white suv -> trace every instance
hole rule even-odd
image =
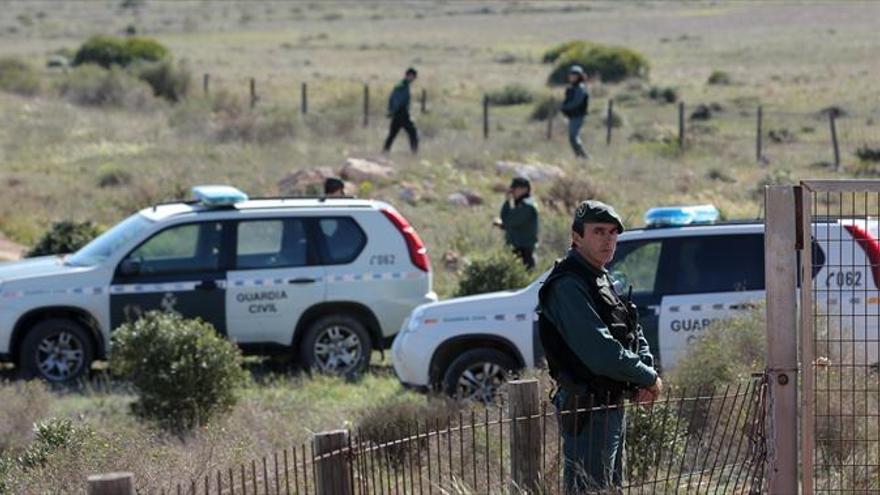
[[[670,370],[689,344],[712,322],[750,308],[764,299],[764,226],[759,221],[628,230],[620,236],[616,255],[608,268],[623,290],[633,285],[632,297],[639,309],[640,321],[658,364]],[[510,370],[537,366],[543,356],[536,328],[537,293],[546,272],[524,289],[460,298],[420,306],[412,312],[392,346],[392,358],[397,375],[403,383],[420,388],[429,387],[472,398],[488,398]],[[839,304],[855,304],[852,314],[864,314],[873,319],[854,326],[873,330],[875,335],[859,336],[876,342],[878,337],[877,311],[868,309],[880,302],[880,267],[880,251],[877,220],[859,220],[814,223],[813,278],[818,287],[833,289],[816,291],[818,302],[827,309]],[[864,357],[873,363],[879,359],[876,347]]]
[[[383,202],[345,198],[278,198],[250,199],[238,190],[225,186],[194,187],[197,200],[154,205],[127,218],[72,255],[44,257],[0,264],[0,359],[16,362],[24,376],[38,376],[50,381],[71,381],[86,372],[93,360],[106,357],[112,329],[148,310],[159,309],[202,318],[248,353],[269,354],[285,353],[298,357],[302,365],[333,373],[357,372],[367,367],[372,349],[387,348],[405,316],[417,305],[438,300],[431,288],[432,278],[427,250],[416,232],[394,208]]]

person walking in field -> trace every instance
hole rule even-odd
[[[404,78],[395,86],[390,95],[388,105],[388,116],[391,120],[388,136],[385,141],[383,151],[386,153],[390,151],[392,144],[401,128],[403,128],[408,136],[411,150],[414,154],[418,152],[419,140],[418,131],[410,116],[410,102],[411,98],[410,87],[417,77],[417,70],[411,67],[406,70]]]
[[[590,157],[583,147],[583,143],[580,137],[580,132],[589,109],[589,101],[590,97],[586,84],[586,74],[582,67],[574,64],[570,69],[568,75],[569,86],[566,88],[564,100],[561,107],[561,111],[569,120],[569,141],[574,152],[577,157],[586,159]]]

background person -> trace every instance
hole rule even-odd
[[[589,109],[589,93],[586,84],[586,75],[582,67],[574,64],[570,69],[568,75],[569,86],[566,88],[564,100],[561,107],[561,111],[569,120],[569,141],[574,152],[577,157],[588,158],[589,156],[584,149],[582,141],[580,137],[580,132]]]
[[[409,110],[411,98],[410,87],[412,83],[417,77],[417,71],[411,67],[406,70],[404,78],[395,86],[390,95],[388,105],[388,115],[391,119],[389,132],[384,144],[384,152],[389,152],[394,140],[402,127],[409,137],[410,148],[413,153],[417,153],[419,144],[419,138],[417,129],[411,119]]]
[[[344,182],[340,179],[336,177],[329,177],[325,179],[324,186],[324,197],[345,197],[345,186]]]
[[[537,207],[531,195],[531,186],[529,180],[523,177],[517,177],[512,180],[503,205],[500,212],[500,218],[495,219],[494,224],[505,231],[505,240],[528,269],[532,269],[535,265],[534,253],[538,240],[539,220]]]

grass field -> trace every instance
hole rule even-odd
[[[446,297],[454,292],[459,273],[446,270],[439,261],[446,250],[471,258],[501,245],[501,233],[490,228],[503,196],[494,190],[511,179],[494,171],[498,159],[559,165],[570,179],[588,180],[594,195],[617,206],[629,225],[640,224],[642,213],[651,205],[712,202],[729,218],[754,218],[760,213],[759,185],[771,181],[872,175],[874,168],[853,158],[854,147],[880,144],[873,116],[880,112],[874,87],[880,67],[876,26],[880,3],[708,2],[228,2],[147,0],[136,8],[121,8],[122,1],[89,1],[0,1],[0,56],[18,56],[39,67],[43,88],[35,97],[0,93],[0,234],[30,246],[51,222],[65,219],[92,220],[108,227],[149,202],[178,197],[196,183],[231,183],[254,195],[278,194],[278,181],[293,171],[316,166],[340,167],[346,157],[378,157],[387,121],[382,117],[387,92],[409,64],[421,70],[416,88],[427,88],[429,114],[414,114],[424,136],[421,154],[411,156],[401,135],[390,157],[399,173],[394,182],[360,185],[361,194],[394,202],[418,229],[433,256],[437,292]],[[25,491],[42,492],[47,483],[76,483],[81,473],[150,464],[141,474],[153,479],[208,457],[220,463],[258,455],[282,442],[304,441],[311,432],[355,421],[374,405],[395,401],[423,403],[426,398],[401,389],[387,368],[357,384],[283,377],[250,389],[229,419],[183,440],[160,435],[127,415],[128,394],[116,390],[40,395],[25,421],[0,420],[19,450],[29,441],[30,421],[53,416],[73,417],[93,426],[102,442],[130,445],[120,451],[107,448],[90,457],[65,456],[65,463],[24,481]],[[553,140],[545,139],[546,124],[528,122],[531,105],[493,108],[490,140],[483,140],[480,102],[484,93],[517,82],[540,96],[562,92],[544,85],[550,66],[540,63],[543,50],[573,38],[626,46],[644,54],[651,63],[650,81],[593,86],[594,104],[584,135],[593,156],[588,163],[573,159],[558,118]],[[66,75],[58,68],[45,68],[48,57],[60,50],[75,50],[90,34],[122,34],[129,26],[167,45],[194,75],[190,101],[173,105],[152,100],[138,108],[84,107],[62,98],[54,88]],[[249,78],[256,78],[260,99],[256,110],[281,109],[291,137],[261,141],[219,140],[207,130],[216,125],[199,105],[203,73],[211,74],[211,94],[222,93],[246,107]],[[689,109],[699,103],[719,103],[724,109],[715,120],[688,125],[715,129],[693,134],[684,153],[663,140],[633,141],[630,136],[647,128],[667,136],[676,132],[676,108],[642,97],[647,85],[675,86]],[[568,210],[543,206],[540,259],[545,266],[566,247]],[[754,113],[759,103],[765,106],[765,132],[784,129],[797,135],[794,143],[767,142],[767,165],[754,163]],[[832,171],[827,120],[816,114],[832,104],[847,110],[849,118],[842,128],[843,169]],[[605,147],[600,113],[611,96],[625,120],[611,147]],[[464,188],[484,197],[484,205],[465,208],[449,205],[445,197]],[[398,199],[402,183],[416,184],[436,199],[409,204]],[[371,86],[371,126],[360,127],[362,84]],[[298,115],[300,83],[308,82],[310,115]],[[733,77],[731,85],[707,85],[712,70],[724,70]],[[535,183],[535,195],[546,200],[551,183]],[[26,394],[7,384],[1,393],[20,400]],[[105,185],[110,174],[126,177],[120,184]]]

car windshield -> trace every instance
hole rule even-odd
[[[116,225],[93,240],[75,253],[65,259],[65,264],[76,266],[94,266],[104,262],[119,249],[150,227],[152,221],[137,212]]]

